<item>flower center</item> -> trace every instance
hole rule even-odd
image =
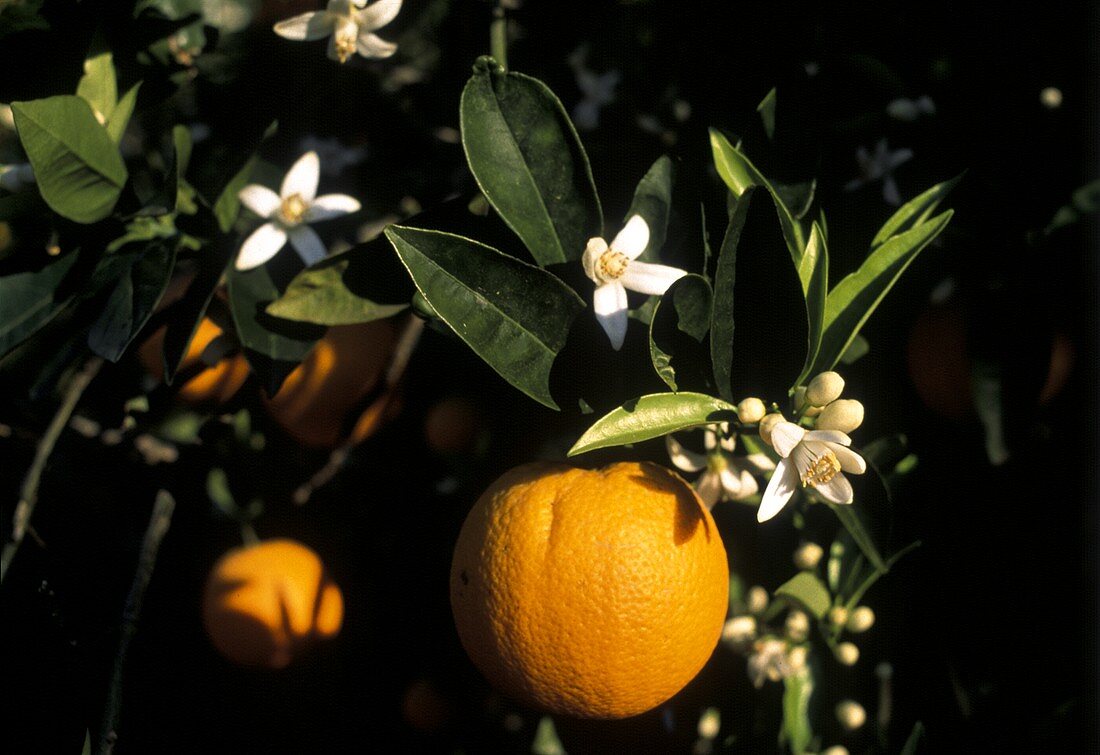
[[[728,462],[722,453],[712,453],[707,456],[706,464],[708,472],[715,473],[720,473],[728,467]]]
[[[609,249],[602,254],[597,263],[597,273],[600,278],[606,282],[620,278],[626,270],[630,260],[626,255],[620,252]]]
[[[288,197],[283,199],[278,212],[281,220],[287,225],[293,226],[299,224],[302,220],[305,213],[308,208],[308,203],[304,200],[300,194],[295,193]]]
[[[335,52],[340,63],[344,63],[355,53],[358,34],[358,25],[353,21],[349,19],[339,23],[335,31],[334,38]]]
[[[805,471],[801,474],[801,481],[803,485],[815,486],[829,483],[841,470],[841,465],[835,454],[830,450],[826,449],[820,456],[816,457]]]

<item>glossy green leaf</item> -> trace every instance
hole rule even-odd
[[[38,186],[44,200],[57,214],[79,223],[92,223],[107,217],[115,206],[128,177],[127,169],[115,145],[86,102],[78,96],[62,95],[39,100],[12,103],[12,108],[21,143],[34,170]]]
[[[101,122],[106,123],[114,111],[118,102],[116,75],[111,52],[107,50],[92,52],[84,62],[84,72],[78,83],[76,94],[87,102],[101,117]]]
[[[842,505],[829,503],[828,507],[834,512],[841,523],[850,534],[856,544],[877,570],[885,572],[887,567],[872,538],[870,531],[855,509],[852,504]]]
[[[388,317],[408,307],[407,303],[391,304],[378,303],[355,292],[344,281],[351,262],[344,255],[322,261],[316,266],[304,270],[293,279],[281,297],[267,306],[268,314],[285,319],[327,325],[355,324]]]
[[[651,361],[659,377],[674,391],[678,390],[674,360],[679,355],[683,341],[677,334],[681,333],[701,344],[705,339],[710,326],[713,297],[709,282],[700,275],[686,275],[672,284],[657,304],[650,323],[649,338]]]
[[[469,166],[482,192],[507,224],[519,236],[540,266],[580,259],[589,238],[602,235],[602,214],[588,159],[575,130],[559,100],[540,80],[504,70],[493,58],[480,58],[461,96],[460,121],[462,140]]]
[[[892,217],[877,232],[871,244],[871,250],[873,251],[890,239],[922,224],[930,218],[944,198],[952,191],[962,179],[963,174],[932,187],[898,209]]]
[[[572,321],[584,305],[576,293],[553,275],[482,244],[457,235],[402,226],[390,226],[385,232],[417,288],[443,321],[487,363],[512,385],[546,406],[558,409],[550,393],[549,378],[554,359],[565,344]]]
[[[71,300],[71,295],[60,293],[59,287],[77,260],[77,253],[71,253],[51,262],[37,271],[12,274],[0,277],[0,357],[6,355],[21,342],[49,322]]]
[[[858,269],[841,280],[828,295],[825,307],[824,330],[819,351],[813,365],[804,374],[814,374],[831,369],[846,351],[861,328],[902,274],[924,248],[945,228],[953,213],[947,211],[909,230],[894,236],[873,251]]]
[[[841,355],[839,361],[846,365],[851,365],[870,352],[870,342],[863,336],[858,333],[852,341]]]
[[[822,619],[831,607],[832,601],[828,588],[814,572],[803,571],[775,589],[776,598],[785,598],[795,602],[818,620]]]
[[[137,94],[142,82],[140,82],[129,89],[118,102],[106,123],[106,130],[108,135],[115,144],[119,144],[136,106]]]
[[[814,690],[813,677],[809,665],[783,678],[784,689],[782,703],[783,718],[781,739],[788,744],[791,753],[802,755],[808,752],[813,740],[812,726],[809,715],[810,700]]]
[[[808,282],[808,286],[804,291],[807,316],[807,351],[802,373],[792,386],[791,390],[805,382],[809,376],[821,349],[825,324],[828,290],[828,252],[823,231],[816,221],[812,227],[811,234],[799,267],[799,277]]]
[[[672,432],[727,421],[736,414],[736,407],[730,403],[707,395],[689,392],[651,394],[629,401],[605,415],[589,428],[567,453],[572,456],[602,448],[634,443],[662,436]]]
[[[237,335],[245,348],[273,360],[292,363],[300,362],[313,347],[316,341],[324,333],[323,329],[273,318],[265,312],[266,306],[280,296],[279,289],[271,277],[268,266],[261,266],[247,271],[241,271],[231,268],[227,274],[229,301]],[[250,357],[250,363],[256,363]]]
[[[88,336],[88,346],[92,351],[110,361],[117,362],[151,316],[168,284],[175,258],[174,249],[167,244],[150,244],[145,251],[136,257],[130,269],[119,278],[104,308],[90,330]]]
[[[756,109],[759,114],[766,134],[769,140],[773,140],[774,136],[776,119],[777,93],[777,89],[773,87],[758,105]]]
[[[636,187],[632,203],[624,219],[624,224],[635,214],[640,215],[646,220],[650,232],[648,244],[638,259],[655,262],[659,261],[659,252],[665,243],[672,199],[672,190],[675,174],[675,169],[671,159],[665,155],[656,160]]]
[[[753,191],[751,187],[738,196],[731,195],[727,226],[719,252],[714,278],[714,299],[710,332],[710,345],[713,374],[719,395],[727,401],[734,401],[731,384],[733,364],[734,313],[734,296],[737,248],[746,219]]]

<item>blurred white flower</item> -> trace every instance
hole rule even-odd
[[[351,147],[346,145],[336,137],[322,138],[310,134],[300,139],[298,147],[300,151],[317,153],[321,166],[322,175],[333,177],[340,175],[345,169],[360,163],[367,157],[367,149],[360,146]]]
[[[601,108],[615,101],[615,91],[621,79],[619,70],[612,70],[599,75],[587,67],[587,47],[581,46],[569,58],[569,63],[574,71],[577,85],[582,94],[582,98],[575,106],[572,114],[575,125],[582,130],[593,130],[598,127]]]
[[[29,163],[19,163],[7,165],[0,165],[0,187],[13,193],[34,186],[36,182],[33,170]]]
[[[307,152],[291,167],[283,181],[279,194],[264,186],[253,184],[244,187],[238,195],[241,202],[252,211],[268,221],[256,229],[244,242],[236,260],[236,269],[241,270],[252,269],[268,261],[289,241],[308,266],[326,257],[326,248],[317,233],[306,224],[337,217],[360,210],[360,203],[351,196],[337,193],[316,197],[320,171],[318,155],[314,152]]]
[[[909,122],[915,121],[922,115],[933,115],[937,112],[935,104],[929,96],[924,95],[916,99],[898,98],[887,104],[886,109],[888,115],[894,119]]]
[[[901,202],[900,194],[892,172],[913,157],[913,151],[906,148],[890,151],[887,140],[883,139],[877,143],[873,154],[862,146],[857,149],[856,158],[860,168],[861,176],[848,182],[844,187],[846,191],[853,191],[865,185],[881,180],[883,184],[883,198],[889,205],[898,206]]]
[[[372,32],[391,23],[400,10],[403,0],[378,0],[368,6],[366,0],[329,0],[326,10],[304,13],[274,24],[274,31],[284,38],[296,41],[315,40],[330,36],[327,56],[344,64],[355,52],[366,58],[387,58],[396,51],[397,45],[382,39]]]
[[[765,681],[779,681],[790,673],[791,669],[787,656],[788,643],[772,637],[766,637],[754,642],[753,651],[749,656],[747,662],[747,672],[754,686],[758,688],[762,687]]]
[[[743,457],[734,456],[735,441],[733,437],[720,438],[719,433],[711,429],[706,429],[704,439],[706,454],[701,454],[687,449],[670,434],[666,436],[666,447],[673,464],[682,471],[691,473],[703,471],[693,485],[709,510],[720,500],[742,500],[755,494],[758,490],[758,484],[754,476],[775,469],[774,463],[765,454],[753,454]]]
[[[586,274],[596,285],[593,300],[596,317],[607,334],[615,351],[620,349],[624,341],[628,322],[626,289],[650,295],[661,295],[677,280],[688,273],[682,270],[667,266],[636,261],[648,245],[650,233],[645,218],[634,214],[609,245],[602,237],[594,237],[589,240],[582,258],[582,263]]]
[[[772,445],[782,458],[778,464],[761,501],[757,517],[761,523],[774,517],[785,505],[799,485],[814,487],[827,501],[837,504],[851,503],[853,496],[852,486],[843,473],[860,474],[866,472],[866,463],[860,455],[850,449],[851,439],[843,432],[828,430],[808,431],[797,425],[786,421],[777,423],[771,432]]]

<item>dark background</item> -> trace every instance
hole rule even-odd
[[[855,669],[827,668],[817,717],[825,745],[841,742],[853,752],[897,751],[917,720],[927,729],[921,752],[1084,751],[1097,747],[1096,374],[1097,223],[1094,217],[1046,236],[1041,231],[1075,188],[1097,177],[1097,12],[1087,4],[834,3],[653,2],[527,3],[516,12],[510,67],[544,79],[571,110],[580,95],[566,57],[587,43],[591,69],[621,69],[623,81],[595,131],[583,133],[612,234],[643,171],[664,152],[678,160],[679,180],[665,259],[695,271],[702,264],[699,202],[705,203],[711,240],[720,239],[723,189],[709,166],[708,125],[735,134],[764,173],[786,183],[818,177],[817,205],[828,211],[833,283],[859,264],[875,231],[892,213],[877,182],[850,193],[842,187],[859,173],[854,150],[883,138],[915,155],[895,172],[903,199],[966,170],[962,184],[944,204],[957,212],[941,240],[923,253],[864,329],[872,352],[845,371],[847,396],[862,399],[869,413],[855,443],[904,432],[920,464],[894,489],[894,544],[922,541],[866,598],[878,616]],[[343,633],[282,673],[245,671],[223,662],[203,637],[197,610],[203,579],[219,553],[239,543],[236,526],[213,510],[203,488],[207,468],[219,461],[217,429],[170,466],[146,466],[128,444],[112,448],[67,432],[47,469],[34,525],[46,548],[28,539],[2,589],[3,749],[8,752],[77,752],[87,727],[98,728],[125,599],[155,489],[168,486],[178,501],[128,661],[118,752],[528,751],[539,716],[495,695],[467,661],[454,632],[446,593],[450,551],[466,511],[483,488],[506,468],[539,456],[558,458],[592,420],[575,409],[580,395],[598,411],[662,386],[648,366],[644,329],[633,323],[623,352],[611,354],[594,324],[582,317],[554,375],[564,413],[548,412],[506,385],[451,336],[430,327],[409,367],[402,416],[356,450],[345,471],[303,508],[291,505],[288,494],[325,460],[267,428],[269,448],[237,484],[266,497],[259,535],[295,537],[319,551],[348,600]],[[270,22],[314,6],[272,0],[252,28],[219,41],[210,66],[169,105],[211,125],[211,143],[196,148],[196,165],[213,166],[275,117],[281,126],[263,156],[281,166],[297,157],[299,137],[311,132],[367,147],[368,160],[322,188],[362,197],[367,218],[393,213],[409,195],[427,209],[474,188],[459,146],[437,139],[438,127],[457,127],[458,98],[474,58],[488,51],[489,3],[410,1],[382,36],[403,42],[394,60],[337,66],[323,57],[322,44],[287,43],[270,32]],[[778,726],[779,686],[752,691],[741,659],[721,645],[707,668],[668,708],[619,724],[555,722],[567,752],[690,752],[700,710],[716,705],[731,752],[772,751]],[[736,394],[779,397],[803,360],[803,313],[770,205],[755,202],[738,257]],[[0,101],[73,91],[94,22],[113,28],[118,6],[47,2],[55,30],[0,41]],[[789,554],[800,539],[785,517],[761,528],[747,507],[721,503],[715,510],[734,568],[747,583],[775,587],[790,576]],[[20,481],[54,405],[26,397],[31,368],[4,372],[0,419],[16,430],[0,443],[0,490],[5,535]],[[929,366],[963,394],[970,364],[978,362],[1003,376],[1007,463],[989,464],[981,424],[970,406],[929,406],[911,374]],[[458,393],[479,403],[489,439],[479,453],[445,457],[425,447],[422,418],[439,398]],[[893,718],[885,736],[841,734],[829,711],[837,699],[852,696],[876,716],[874,665],[893,664]],[[140,382],[139,368],[126,361],[105,371],[85,397],[81,414],[109,419]],[[144,122],[152,130],[176,84],[116,51],[123,77],[143,78]],[[401,706],[409,685],[428,681],[443,719],[430,733],[411,725]],[[1060,393],[1039,403],[1056,337],[1071,345],[1073,369]],[[886,116],[887,102],[928,94],[937,112],[906,123]],[[768,141],[754,108],[773,86],[778,88],[777,136]],[[666,461],[661,443],[582,458],[587,465],[630,456]],[[828,517],[810,516],[807,533],[826,543],[835,526]],[[392,86],[399,64],[424,68],[422,82]],[[955,283],[949,303],[933,306],[929,295],[946,278]],[[1051,85],[1064,93],[1060,108],[1044,107],[1038,93]],[[661,134],[638,126],[642,114],[661,124]],[[930,338],[912,341],[917,323],[933,328]],[[507,713],[521,715],[519,731],[504,728]],[[677,99],[691,105],[685,121],[675,117]],[[452,493],[437,492],[445,477],[458,481]]]

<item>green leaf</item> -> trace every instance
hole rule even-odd
[[[650,232],[648,244],[638,259],[655,262],[659,260],[658,253],[665,243],[672,198],[672,186],[675,174],[675,168],[670,158],[662,155],[653,164],[637,186],[632,203],[624,219],[624,224],[634,215],[641,215],[646,221]]]
[[[505,255],[490,247],[457,235],[402,226],[390,226],[385,232],[417,288],[443,321],[487,363],[512,385],[546,406],[557,409],[549,388],[550,371],[558,352],[564,347],[572,321],[584,305],[575,292],[554,276],[538,268]]]
[[[273,318],[265,312],[266,306],[280,296],[279,289],[272,278],[267,266],[261,266],[245,272],[232,268],[226,274],[230,307],[238,337],[245,348],[276,361],[298,363],[306,356],[323,333],[323,329]],[[258,367],[253,361],[254,357],[247,354],[251,363]]]
[[[777,102],[777,89],[773,87],[758,105],[756,109],[760,116],[766,134],[769,140],[774,140],[775,122],[775,114]]]
[[[134,110],[137,96],[141,81],[129,89],[118,102],[106,123],[106,130],[110,138],[116,145],[120,143]]]
[[[749,189],[756,186],[763,186],[772,197],[778,216],[783,236],[796,269],[801,271],[800,263],[806,244],[806,234],[804,226],[796,217],[774,185],[766,179],[740,150],[729,142],[727,138],[715,129],[710,129],[710,136],[714,162],[719,175],[735,197],[740,197]],[[807,278],[801,278],[804,293],[810,284]]]
[[[987,457],[991,465],[999,466],[1007,462],[1011,454],[1005,442],[1004,403],[1004,374],[1000,365],[990,360],[982,358],[974,358],[971,367],[971,386],[975,409],[984,432],[984,443]]]
[[[141,255],[136,257],[130,269],[120,277],[103,310],[88,334],[88,345],[92,351],[112,362],[117,362],[151,316],[169,282],[175,258],[175,250],[166,244],[152,244]]]
[[[460,121],[462,140],[469,166],[483,193],[502,218],[522,240],[540,266],[580,259],[589,238],[602,235],[602,214],[588,160],[576,132],[559,100],[540,80],[505,70],[492,58],[480,57],[461,96]]]
[[[870,342],[863,336],[858,333],[840,357],[840,361],[846,365],[851,365],[870,352]]]
[[[680,353],[682,341],[677,334],[681,332],[701,345],[710,327],[712,304],[712,294],[709,282],[700,275],[687,275],[674,282],[661,298],[655,309],[650,323],[649,340],[651,360],[658,375],[673,391],[678,390],[673,359]]]
[[[782,597],[795,602],[806,610],[818,620],[822,620],[831,606],[832,601],[828,588],[814,572],[803,571],[775,589],[776,598]]]
[[[899,755],[916,755],[919,743],[924,734],[924,726],[922,722],[917,721],[914,726],[910,734],[899,753]]]
[[[894,554],[890,559],[885,562],[881,568],[877,567],[865,577],[860,585],[853,590],[846,600],[845,607],[850,610],[857,606],[871,587],[876,583],[878,579],[889,571],[900,559],[921,546],[921,541],[915,541]]]
[[[853,505],[841,505],[828,503],[828,507],[832,510],[860,549],[877,570],[884,572],[888,569],[881,555],[875,545],[869,530],[858,514]]]
[[[532,755],[567,755],[555,729],[552,718],[544,715],[539,721],[531,748]]]
[[[662,436],[672,432],[727,421],[736,413],[736,406],[719,399],[699,393],[682,392],[672,393],[649,394],[628,402],[608,413],[589,428],[568,452],[568,457],[602,448],[634,443]]]
[[[101,117],[101,122],[106,123],[116,108],[118,99],[115,68],[110,50],[103,50],[95,52],[85,59],[83,67],[84,73],[78,83],[76,94],[87,102]]]
[[[355,292],[344,282],[351,262],[346,256],[337,256],[323,261],[316,266],[303,270],[291,282],[281,297],[267,306],[267,313],[273,316],[296,321],[327,325],[355,324],[388,317],[407,308],[408,303],[386,304],[378,303]]]
[[[871,243],[871,250],[873,251],[894,237],[925,223],[943,200],[963,178],[963,174],[932,187],[904,205],[879,229]]]
[[[71,300],[71,295],[61,295],[58,288],[77,260],[78,253],[71,253],[51,262],[40,270],[13,274],[0,277],[0,357],[6,355],[21,342],[49,322]]]
[[[21,142],[35,173],[38,186],[44,200],[57,214],[79,223],[92,223],[107,217],[115,206],[128,177],[127,169],[115,145],[83,99],[69,94],[44,99],[12,103],[12,110]]]
[[[171,215],[162,215],[155,217],[138,216],[127,225],[125,233],[108,244],[105,250],[109,253],[114,253],[129,244],[150,241],[157,239],[168,239],[178,235]]]
[[[802,373],[792,386],[791,390],[804,383],[810,374],[822,345],[828,293],[828,253],[824,233],[818,223],[814,222],[812,227],[811,234],[799,267],[799,276],[809,283],[804,292],[808,326],[807,335],[807,352]]]
[[[809,703],[814,690],[813,677],[809,666],[805,666],[795,673],[788,675],[783,679],[784,689],[782,703],[783,718],[781,739],[789,745],[790,752],[796,755],[802,755],[808,752],[813,739],[812,726],[809,715]]]
[[[726,231],[720,248],[714,279],[714,299],[710,332],[711,359],[715,382],[720,396],[727,401],[733,401],[731,382],[733,363],[734,314],[734,291],[737,250],[741,234],[746,220],[753,189],[748,187],[740,196],[732,197]]]
[[[1100,180],[1095,180],[1078,188],[1071,196],[1070,203],[1059,208],[1044,230],[1044,234],[1049,234],[1058,229],[1076,222],[1086,215],[1100,211]]]
[[[239,191],[250,182],[253,173],[260,162],[258,155],[253,154],[230,178],[222,189],[214,203],[213,209],[219,228],[227,234],[233,227],[237,219],[240,209]],[[278,121],[273,121],[265,130],[257,141],[257,146],[275,134],[278,129]]]
[[[174,181],[175,187],[175,204],[173,208],[175,212],[188,215],[194,214],[199,210],[195,200],[196,194],[194,189],[185,178],[190,162],[193,146],[190,132],[185,126],[175,125],[172,132],[174,155],[174,161],[169,176],[169,187]]]
[[[858,270],[843,278],[828,295],[825,306],[824,329],[820,348],[813,364],[804,374],[814,374],[831,369],[845,352],[864,324],[899,278],[917,256],[946,226],[953,213],[949,210],[911,229],[891,238],[872,252]]]

